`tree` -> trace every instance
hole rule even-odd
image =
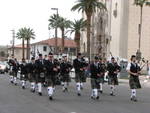
[[[22,58],[25,59],[25,40],[27,40],[27,59],[29,59],[29,56],[30,52],[29,54],[30,44],[30,39],[34,39],[35,34],[34,33],[32,29],[24,27],[24,28],[19,29],[19,31],[17,33],[17,37],[18,39],[22,39]]]
[[[29,28],[25,28],[26,35],[25,39],[27,42],[27,53],[26,51],[27,55],[27,58],[29,61],[30,57],[30,41],[31,39],[35,39],[35,34],[33,30],[34,29]]]
[[[90,46],[90,40],[91,28],[90,30],[91,24],[91,19],[92,15],[96,10],[97,9],[105,9],[106,11],[106,7],[102,2],[98,2],[98,0],[80,0],[77,2],[78,3],[74,5],[71,10],[74,11],[78,10],[78,12],[81,11],[83,12],[81,13],[85,12],[87,19],[87,25],[88,23],[87,28],[87,53],[90,61],[90,53],[91,55]]]
[[[70,28],[71,22],[72,21],[68,20],[65,18],[59,16],[58,21],[58,28],[60,28],[62,36],[62,43],[61,52],[63,53],[64,52],[64,48],[65,42],[64,43],[65,39],[65,30],[69,28]]]
[[[59,15],[57,14],[53,14],[53,15],[49,17],[51,18],[47,21],[49,21],[49,26],[48,27],[50,31],[51,27],[53,29],[55,29],[55,53],[57,53],[57,33],[58,23],[58,19]]]
[[[71,30],[71,35],[74,31],[75,34],[74,39],[77,45],[77,53],[81,52],[80,51],[80,41],[81,31],[85,31],[84,30],[87,25],[87,21],[82,18],[78,20],[74,20],[74,22],[71,22],[71,28],[70,26]]]
[[[149,6],[150,6],[150,2],[149,2],[146,0],[134,0],[134,4],[137,6],[140,6],[140,18],[139,31],[139,42],[137,54],[139,54],[140,56],[138,56],[140,60],[141,57],[141,51],[140,53],[141,50],[141,39],[142,25],[142,21],[143,11],[143,7],[144,5]],[[138,52],[139,52],[139,53],[138,53]]]
[[[65,32],[66,29],[70,28],[71,21],[66,19],[67,18],[64,18],[58,15],[55,14],[51,16],[49,20],[50,24],[49,22],[49,27],[53,28],[53,29],[57,27],[58,28],[61,30],[62,37],[62,41],[61,52],[64,52],[64,46]]]
[[[25,56],[24,58],[25,54],[25,48],[24,50],[25,46],[24,44],[25,38],[25,30],[26,29],[22,28],[18,30],[20,31],[17,32],[17,38],[22,40],[22,59],[25,59]]]

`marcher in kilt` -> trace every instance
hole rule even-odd
[[[22,59],[22,61],[19,67],[20,67],[20,71],[21,77],[20,78],[22,86],[22,89],[25,89],[26,83],[26,82],[28,79],[28,71],[27,64],[25,60],[26,59]]]
[[[81,53],[78,53],[77,58],[73,61],[73,65],[75,69],[75,78],[77,89],[77,95],[80,96],[81,96],[81,89],[83,86],[83,82],[87,82],[85,80],[85,62],[83,61]]]
[[[42,84],[45,80],[45,74],[46,70],[43,58],[42,59],[42,54],[39,54],[39,58],[35,61],[36,71],[36,81],[38,88],[38,93],[41,97],[42,95]]]
[[[101,71],[99,70],[101,70],[99,62],[99,58],[97,56],[94,58],[94,62],[90,64],[91,79],[91,85],[92,91],[91,98],[94,99],[99,99],[98,91],[100,82]]]
[[[110,85],[111,91],[110,95],[113,96],[115,96],[114,92],[115,94],[115,86],[118,85],[118,77],[117,76],[121,69],[120,67],[115,60],[114,56],[113,58],[112,56],[111,60],[110,64],[109,62],[107,67],[108,73],[108,84]]]
[[[99,61],[100,69],[100,73],[99,82],[100,80],[99,87],[99,92],[102,93],[103,93],[103,90],[104,78],[106,70],[106,65],[104,61],[103,63],[103,61],[100,57]]]
[[[131,57],[131,63],[128,63],[127,69],[126,69],[130,75],[129,82],[130,87],[131,91],[131,101],[135,101],[136,102],[137,101],[136,94],[136,89],[140,89],[141,87],[140,80],[139,82],[139,77],[141,69],[140,68],[136,62],[136,57],[137,56],[133,55]]]
[[[17,84],[17,75],[19,68],[19,64],[16,58],[15,59],[13,55],[12,57],[9,61],[8,63],[10,67],[10,74],[9,72],[10,76],[10,82],[15,84],[16,86]]]
[[[72,68],[72,67],[71,63],[67,61],[67,56],[65,55],[61,56],[63,57],[63,60],[60,65],[60,74],[62,79],[63,85],[63,92],[68,91],[67,85],[68,86],[69,85],[70,77],[70,75],[69,74]]]
[[[46,63],[46,77],[47,87],[48,85],[47,89],[50,101],[51,99],[52,101],[53,97],[54,91],[56,79],[56,76],[59,70],[57,66],[54,64],[53,55],[52,53],[49,53],[47,62]]]
[[[36,72],[35,74],[36,68],[35,63],[35,59],[33,56],[31,59],[31,62],[27,64],[28,72],[28,78],[30,82],[31,86],[31,92],[35,92],[36,80]]]

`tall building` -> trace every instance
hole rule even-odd
[[[106,57],[112,56],[120,58],[129,59],[132,54],[136,54],[138,47],[139,37],[139,33],[138,28],[140,21],[140,7],[135,5],[134,4],[134,0],[98,0],[105,3],[107,8],[107,11],[98,10],[93,14],[92,19],[92,23],[91,32],[92,30],[91,37],[91,45],[92,54],[101,54],[101,56]],[[141,44],[141,48],[142,56],[146,59],[150,59],[150,52],[149,54],[150,48],[150,37],[149,39],[150,33],[150,24],[148,24],[150,19],[150,17],[149,13],[150,7],[144,6],[143,9],[143,20]],[[86,36],[85,31],[83,34],[82,32],[82,37],[81,44],[82,48],[86,48]],[[80,50],[83,51],[83,50],[84,49]]]

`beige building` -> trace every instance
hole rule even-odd
[[[99,11],[98,11],[93,15],[92,20],[92,24],[91,31],[92,29],[91,38],[91,45],[92,54],[97,54],[97,53],[104,57],[104,56],[108,57],[112,55],[116,57],[127,59],[129,59],[132,54],[136,54],[136,52],[138,48],[138,41],[139,39],[138,28],[140,21],[140,8],[134,5],[134,0],[99,0],[105,2],[107,7],[107,12]],[[146,59],[150,59],[150,52],[149,54],[150,48],[150,37],[149,39],[150,33],[150,25],[149,23],[150,17],[149,13],[150,7],[148,7],[144,6],[143,11],[143,20],[142,33],[141,48],[142,56]],[[86,34],[82,33],[81,45],[82,47],[81,51],[82,53],[85,47],[86,49]]]
[[[22,54],[22,44],[18,44],[20,45],[16,45],[14,48],[14,56],[17,60],[21,61],[23,57]],[[12,52],[12,47],[9,47],[8,50],[9,58],[11,58]],[[25,57],[26,59],[26,54],[27,48],[25,44],[25,46]]]

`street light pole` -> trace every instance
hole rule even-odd
[[[58,29],[57,31],[58,28],[56,26],[55,31],[55,54],[57,54],[57,42],[58,44],[57,40],[58,36],[57,38],[58,31],[57,33]],[[57,12],[56,13],[58,18],[59,13],[58,12],[58,8],[51,8],[51,10],[56,10]]]

